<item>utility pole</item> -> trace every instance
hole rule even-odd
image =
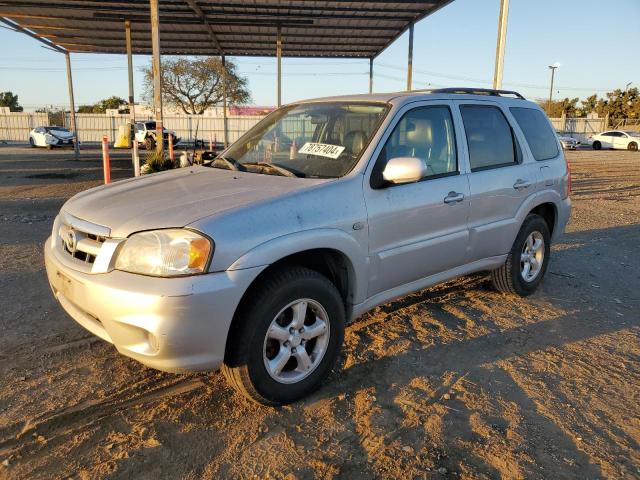
[[[154,103],[156,130],[156,151],[161,154],[164,154],[163,116],[162,93],[162,82],[161,67],[160,46],[159,15],[159,0],[150,0],[151,37],[152,41],[152,67],[153,81]]]
[[[277,107],[281,107],[281,67],[282,45],[282,29],[279,24],[277,27],[276,51],[277,61]]]
[[[412,74],[413,54],[414,32],[414,25],[415,24],[411,23],[409,29],[408,52],[407,75],[407,88],[406,86],[407,91],[412,91]]]
[[[509,0],[501,0],[500,5],[500,9],[498,25],[498,31],[496,53],[494,74],[493,87],[495,89],[501,89],[502,87],[504,57],[506,41],[507,27]]]
[[[561,65],[558,63],[554,63],[553,65],[549,65],[548,67],[551,71],[551,80],[549,98],[548,107],[549,113],[550,115],[552,102],[553,89],[554,79],[555,69],[556,69]]]

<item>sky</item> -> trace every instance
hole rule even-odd
[[[548,65],[558,62],[561,66],[556,71],[554,98],[575,97],[585,98],[593,93],[604,96],[605,92],[618,88],[624,89],[627,83],[640,88],[640,0],[510,0],[504,71],[503,88],[516,90],[531,99],[548,98],[550,78]],[[415,25],[413,88],[466,87],[491,87],[494,68],[499,0],[457,0]],[[64,56],[41,47],[39,42],[24,35],[0,28],[0,91],[13,91],[27,111],[48,105],[68,105],[68,97]],[[303,59],[283,58],[282,103],[314,97],[368,92],[368,59]],[[91,104],[113,95],[128,98],[126,55],[71,54],[76,105]],[[238,64],[239,72],[247,77],[253,104],[267,106],[276,103],[276,59],[263,57],[228,57]],[[374,92],[397,91],[405,89],[408,36],[406,32],[374,61]],[[142,75],[138,69],[149,64],[150,56],[134,56],[135,101],[141,101]]]

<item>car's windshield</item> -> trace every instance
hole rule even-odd
[[[223,153],[223,157],[211,162],[212,166],[269,174],[282,175],[288,173],[299,177],[326,178],[342,177],[353,168],[389,108],[386,104],[369,103],[326,102],[297,105],[285,107],[274,112],[250,130]]]
[[[624,131],[627,135],[635,137],[640,137],[640,131]]]
[[[62,127],[58,127],[54,126],[52,127],[45,127],[45,130],[48,132],[61,132],[70,133],[68,129]]]

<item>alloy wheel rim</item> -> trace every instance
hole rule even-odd
[[[522,278],[527,282],[531,282],[536,279],[541,272],[544,260],[545,249],[544,238],[540,232],[535,231],[529,234],[529,235],[524,243],[520,257],[520,269]]]
[[[330,335],[330,325],[327,312],[320,303],[312,299],[305,298],[293,301],[280,310],[273,319],[266,333],[263,346],[263,359],[265,367],[270,376],[278,382],[287,384],[296,383],[309,376],[320,364],[326,352]]]

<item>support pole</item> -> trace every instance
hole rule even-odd
[[[68,86],[69,99],[70,105],[70,117],[74,140],[74,155],[76,160],[80,159],[79,158],[79,149],[75,109],[74,93],[72,75],[70,57],[68,50],[65,54],[67,74]]]
[[[369,59],[369,92],[370,94],[373,93],[373,57]]]
[[[493,86],[494,89],[501,89],[502,87],[504,57],[506,41],[507,27],[509,0],[501,0],[498,27],[498,31],[496,53]]]
[[[160,46],[159,15],[159,8],[158,4],[159,0],[150,0],[151,38],[152,36],[152,66],[155,116],[156,128],[156,149],[158,153],[164,153],[163,123],[162,89]]]
[[[277,107],[281,107],[281,66],[282,46],[282,42],[281,27],[279,24],[277,27],[277,40],[276,44],[277,64]]]
[[[548,115],[551,115],[552,98],[553,94],[553,87],[554,81],[555,69],[558,67],[550,66],[549,67],[551,70],[551,77],[550,88],[548,106],[548,111],[549,109]]]
[[[409,35],[408,54],[407,77],[407,91],[412,91],[412,74],[413,52],[414,30],[414,25],[415,24],[411,23],[409,29]]]
[[[134,90],[133,75],[132,52],[131,21],[125,19],[125,36],[127,53],[128,71],[128,80],[129,96],[128,100],[129,106],[130,128],[129,137],[132,144],[132,164],[134,172],[134,176],[140,176],[140,168],[137,144],[137,141],[135,137],[135,113]]]
[[[223,137],[224,147],[225,149],[229,146],[228,135],[228,130],[227,107],[227,86],[226,63],[226,59],[224,55],[222,55],[221,59],[224,72],[223,85]]]

